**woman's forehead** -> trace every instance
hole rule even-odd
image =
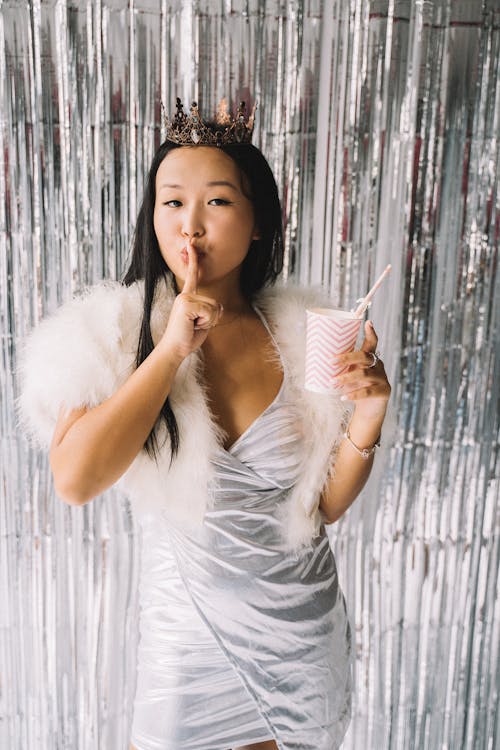
[[[157,178],[163,180],[167,177],[171,179],[181,177],[185,180],[191,178],[197,181],[202,177],[209,179],[234,179],[239,184],[240,180],[239,169],[233,160],[226,154],[216,147],[194,146],[174,149],[168,153],[161,163],[158,169]]]

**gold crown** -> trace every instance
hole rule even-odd
[[[181,100],[177,97],[176,102],[177,111],[172,120],[168,117],[162,103],[162,109],[164,117],[164,126],[166,130],[166,140],[182,145],[210,145],[219,146],[229,143],[251,143],[256,104],[247,118],[245,101],[241,101],[238,106],[236,118],[232,118],[228,111],[227,99],[223,98],[219,103],[215,119],[215,128],[207,126],[200,116],[197,103],[192,101],[189,113],[185,113]]]

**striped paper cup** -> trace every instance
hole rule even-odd
[[[322,393],[332,393],[335,389],[332,381],[339,374],[345,371],[348,367],[335,365],[332,359],[333,355],[353,351],[363,318],[356,318],[352,312],[337,309],[319,308],[314,308],[306,311],[307,320],[306,337],[305,389],[311,391]]]

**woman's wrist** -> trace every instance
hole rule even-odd
[[[371,458],[374,454],[377,448],[380,447],[380,434],[376,441],[375,441],[373,445],[361,447],[354,442],[351,437],[348,427],[344,433],[343,437],[350,445],[355,452],[364,460]]]
[[[161,339],[155,347],[155,351],[157,351],[159,356],[165,359],[169,366],[176,371],[180,366],[186,357],[175,348],[171,346],[169,342],[165,341],[165,339]]]
[[[377,442],[380,438],[381,431],[385,416],[386,411],[385,409],[378,414],[363,415],[359,410],[355,409],[348,426],[349,438],[360,450],[365,449],[371,449]]]

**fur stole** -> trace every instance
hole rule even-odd
[[[61,404],[70,409],[85,405],[92,408],[113,394],[133,372],[142,314],[143,282],[126,287],[118,282],[105,282],[89,288],[84,293],[63,305],[34,329],[21,346],[17,408],[19,426],[40,449],[48,450]],[[202,353],[199,349],[184,360],[175,377],[170,394],[171,404],[179,426],[180,444],[179,454],[171,465],[168,432],[162,427],[159,433],[159,445],[163,447],[157,463],[142,450],[117,484],[125,491],[139,521],[154,518],[158,513],[188,528],[200,527],[206,510],[213,504],[214,472],[210,458],[222,443],[223,433],[214,420],[208,405],[202,377]],[[306,436],[300,477],[283,506],[284,543],[291,549],[297,550],[306,545],[318,534],[323,518],[318,506],[321,491],[332,468],[334,454],[348,410],[338,398],[305,391],[303,387],[305,350],[305,308],[311,306],[327,306],[329,301],[322,290],[289,286],[274,286],[259,293],[253,300],[271,327],[284,363],[288,368],[291,397],[299,406]],[[151,326],[154,344],[158,342],[166,327],[174,293],[164,282],[158,285],[152,311]]]

